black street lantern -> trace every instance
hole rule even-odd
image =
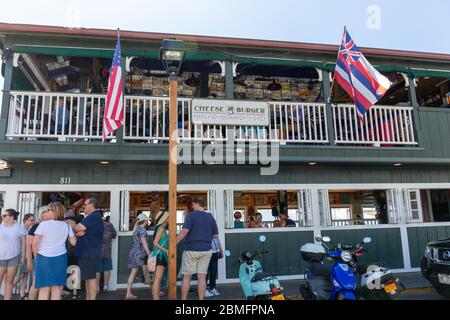
[[[164,39],[162,43],[162,47],[160,49],[160,59],[162,62],[166,71],[169,75],[171,77],[178,75],[181,65],[186,49],[183,41],[179,40],[171,39]]]

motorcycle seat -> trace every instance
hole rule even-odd
[[[318,277],[330,277],[331,275],[331,266],[316,262],[313,262],[310,269],[312,275]]]
[[[256,274],[255,275],[251,280],[251,282],[255,282],[263,280],[268,278],[272,278],[276,276],[275,275],[273,272],[260,272]]]

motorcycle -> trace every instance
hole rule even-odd
[[[355,246],[338,244],[334,250],[325,245],[332,240],[328,237],[324,237],[318,236],[314,239],[322,244],[309,243],[302,246],[300,251],[303,259],[311,264],[305,273],[306,284],[301,286],[300,291],[305,300],[357,300],[357,283],[353,268],[349,263],[352,262],[355,251]],[[331,268],[323,263],[325,257],[335,262]],[[366,244],[371,242],[371,238],[367,237],[362,240]]]
[[[286,300],[284,293],[284,290],[276,276],[273,272],[264,272],[261,264],[256,258],[268,253],[267,251],[256,251],[252,253],[249,251],[244,251],[238,259],[238,263],[240,264],[239,271],[239,276],[241,287],[246,298],[252,300],[254,299],[259,300]],[[266,240],[265,236],[261,236],[259,241],[263,242]],[[226,250],[225,255],[230,257],[230,252]]]

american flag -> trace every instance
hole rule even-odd
[[[117,44],[115,50],[111,68],[106,99],[106,103],[104,111],[103,124],[103,143],[105,140],[107,135],[111,134],[115,130],[122,126],[124,121],[123,89],[122,82],[121,48],[120,43],[120,34],[118,34]]]
[[[345,27],[344,33],[340,47],[338,57],[334,74],[334,78],[354,101],[359,118],[363,123],[365,113],[378,101],[385,95],[391,84],[388,78],[379,73],[366,59],[354,42]]]

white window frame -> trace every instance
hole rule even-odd
[[[298,212],[299,226],[302,227],[311,227],[313,224],[313,220],[312,197],[312,193],[311,189],[301,189],[297,191]]]
[[[319,208],[320,222],[321,226],[325,227],[327,226],[331,226],[332,224],[330,205],[329,198],[329,193],[328,189],[320,189],[318,190],[319,202]]]

